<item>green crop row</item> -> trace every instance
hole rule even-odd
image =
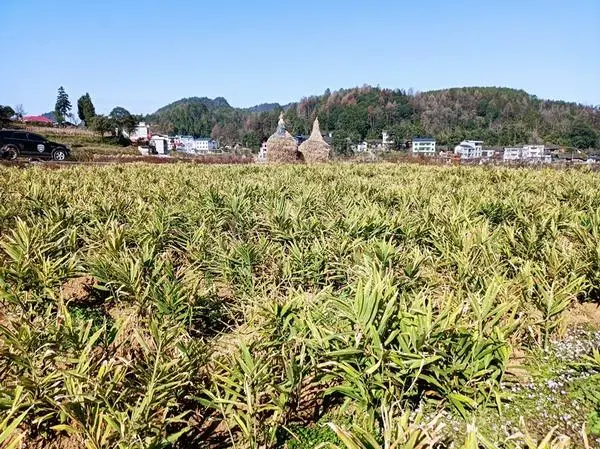
[[[0,168],[0,444],[98,448],[299,447],[302,435],[320,435],[310,444],[354,448],[497,447],[568,448],[568,441],[547,429],[516,429],[509,438],[482,436],[472,419],[486,409],[500,410],[507,399],[504,388],[512,354],[549,349],[565,327],[565,313],[576,303],[600,299],[600,177],[593,172],[395,165],[251,166],[133,165],[128,166],[76,167],[56,170]],[[467,433],[448,436],[437,419],[427,418],[421,410],[446,411],[469,424]]]

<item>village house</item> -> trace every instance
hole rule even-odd
[[[155,153],[162,155],[168,154],[169,150],[169,140],[168,136],[160,135],[152,135],[149,144],[153,148]]]
[[[457,145],[454,149],[454,154],[459,155],[461,159],[477,159],[482,157],[483,151],[483,141],[468,140],[464,140]]]
[[[551,155],[547,153],[544,145],[526,145],[520,148],[514,147],[504,148],[503,157],[503,162],[517,162],[540,163],[551,163]]]
[[[138,151],[143,155],[168,155],[170,148],[170,138],[165,135],[157,135],[152,135],[147,144],[138,145]]]
[[[148,142],[151,136],[150,127],[144,122],[139,122],[130,134],[126,130],[122,130],[123,136],[130,139],[130,141],[135,142],[141,141]]]
[[[545,155],[545,145],[524,145],[522,151],[522,158],[529,160],[537,160],[541,161]]]
[[[436,152],[436,140],[432,138],[418,138],[416,137],[412,139],[411,148],[411,154],[414,156],[435,156]]]
[[[217,149],[217,145],[215,141],[209,138],[199,138],[194,140],[194,146],[195,152],[202,154],[214,153]]]
[[[506,147],[508,148],[504,148],[503,157],[503,161],[506,162],[517,161],[521,159],[522,148],[516,148]]]
[[[213,139],[207,138],[196,138],[192,136],[176,136],[171,140],[178,151],[195,154],[212,154],[222,152],[217,147],[217,143]]]

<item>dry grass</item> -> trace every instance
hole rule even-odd
[[[280,163],[292,163],[299,160],[298,148],[296,140],[286,131],[282,113],[280,117],[277,129],[275,133],[269,137],[266,144],[267,148],[266,160],[269,162]]]
[[[315,119],[311,135],[307,140],[300,145],[299,151],[302,155],[303,160],[308,163],[326,162],[330,159],[331,153],[331,147],[326,143],[321,134],[318,119]]]
[[[282,137],[274,135],[267,140],[267,152],[266,159],[268,162],[283,163],[292,163],[298,161],[298,148],[294,138],[286,136]]]

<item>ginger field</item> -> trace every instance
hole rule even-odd
[[[311,448],[382,449],[437,448],[535,448],[600,447],[600,201],[600,174],[582,170],[543,170],[379,164],[357,165],[222,166],[135,164],[57,169],[0,167],[0,448]]]

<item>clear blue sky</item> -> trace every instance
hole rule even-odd
[[[134,113],[149,113],[170,102],[186,96],[223,96],[234,106],[244,107],[266,102],[285,103],[326,90],[368,84],[422,91],[457,86],[503,86],[523,89],[540,97],[599,105],[600,101],[600,0],[437,0],[391,1],[326,0],[284,1],[104,0],[0,0],[0,104],[23,104],[29,115],[53,110],[58,86],[63,85],[75,106],[78,97],[88,91],[101,114],[119,104]]]

